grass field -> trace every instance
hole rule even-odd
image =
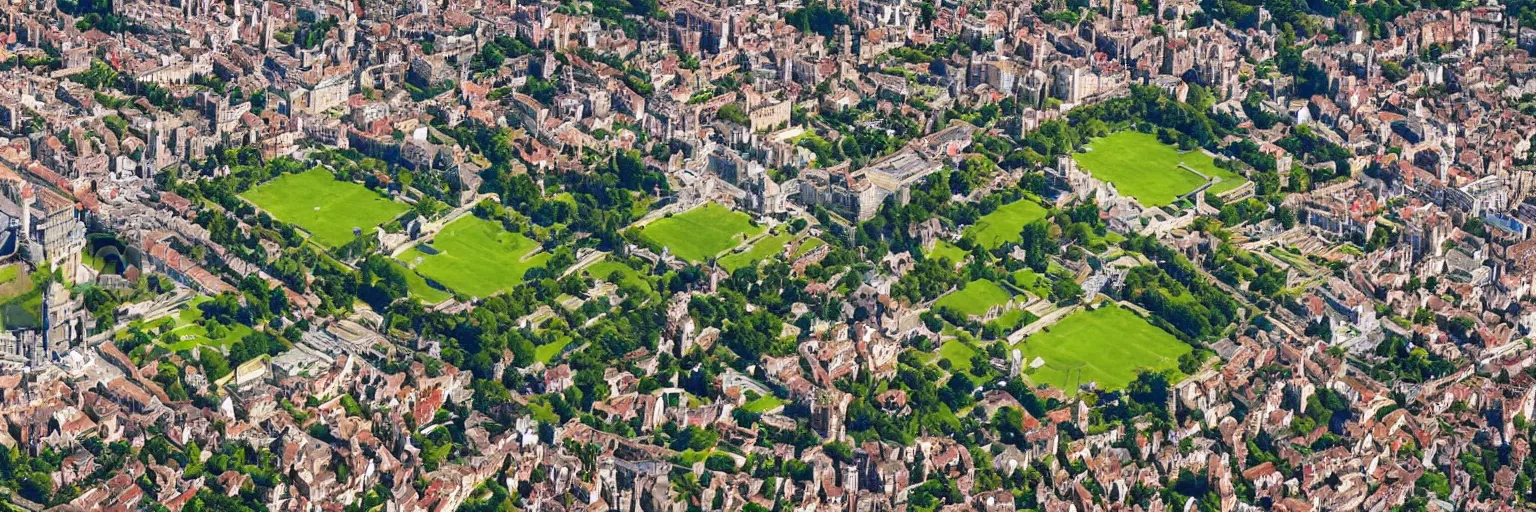
[[[1007,290],[993,281],[983,279],[970,282],[960,289],[940,297],[934,304],[935,308],[947,307],[966,315],[981,316],[994,306],[1005,303],[1012,298],[1012,294]]]
[[[673,254],[682,259],[693,262],[702,262],[726,250],[736,247],[744,239],[762,233],[765,227],[751,225],[751,217],[744,213],[734,211],[715,203],[708,203],[686,212],[657,220],[648,224],[641,229],[641,234],[648,239],[664,246]]]
[[[819,247],[826,243],[818,238],[807,238],[800,243],[793,256],[797,258],[809,253]]]
[[[1217,167],[1211,157],[1198,150],[1180,154],[1176,148],[1163,144],[1153,135],[1132,131],[1122,131],[1091,141],[1090,151],[1073,155],[1078,165],[1099,179],[1113,183],[1119,192],[1134,197],[1145,206],[1156,207],[1171,204],[1181,195],[1194,190],[1205,182],[1201,177],[1179,167],[1180,162],[1208,176],[1223,178],[1209,190],[1218,193],[1237,187],[1245,181],[1240,176]]]
[[[1135,379],[1140,369],[1177,371],[1177,357],[1192,351],[1191,347],[1130,311],[1108,303],[1094,311],[1081,310],[1068,316],[1046,330],[1029,336],[1017,346],[1023,351],[1026,364],[1038,356],[1046,362],[1045,366],[1028,372],[1034,383],[1044,383],[1071,393],[1076,391],[1079,369],[1082,383],[1096,382],[1100,388],[1111,390],[1120,389]]]
[[[420,300],[423,304],[435,304],[440,303],[452,297],[452,294],[446,291],[435,288],[428,284],[425,278],[396,261],[394,264],[399,265],[402,271],[405,276],[409,292]]]
[[[560,417],[554,413],[553,407],[545,403],[538,401],[529,401],[528,406],[530,414],[535,421],[551,425],[560,423]]]
[[[535,347],[535,360],[547,365],[558,355],[573,341],[573,338],[566,336],[560,336],[553,342]]]
[[[719,259],[719,265],[728,272],[733,272],[738,269],[758,264],[763,260],[780,254],[788,243],[794,238],[794,234],[786,233],[780,234],[771,234],[760,239],[749,248],[740,252],[729,254]]]
[[[957,339],[952,339],[943,343],[940,347],[938,353],[939,358],[949,361],[951,370],[962,372],[969,372],[972,367],[970,359],[977,353],[977,349],[965,342]]]
[[[624,264],[613,261],[604,260],[590,265],[583,270],[586,274],[596,279],[606,280],[616,271],[623,276],[614,285],[635,285],[647,291],[652,289],[649,282],[636,270]]]
[[[255,332],[252,328],[243,324],[223,325],[214,328],[216,332],[212,332],[202,324],[203,314],[198,306],[212,299],[200,296],[195,298],[174,314],[156,319],[135,321],[132,325],[139,327],[143,331],[157,337],[161,329],[166,329],[178,338],[176,342],[169,344],[157,343],[172,352],[188,351],[202,347],[212,347],[222,351]],[[128,335],[126,329],[119,336]]]
[[[1029,313],[1022,308],[1010,311],[1001,315],[990,323],[997,326],[1004,331],[1012,331],[1026,324],[1025,320],[1029,318]]]
[[[1026,268],[1015,272],[1012,276],[1014,284],[1039,297],[1044,297],[1048,296],[1051,285],[1048,279],[1043,277],[1031,269]]]
[[[240,196],[281,221],[295,225],[310,233],[317,242],[329,247],[342,246],[353,239],[353,228],[360,228],[367,232],[408,210],[408,205],[387,199],[359,184],[336,180],[330,172],[320,167],[301,173],[284,175],[253,188]]]
[[[30,329],[42,327],[42,292],[34,290],[9,299],[4,303],[0,305],[0,328],[11,330],[18,329]]]
[[[449,224],[431,240],[428,247],[418,246],[402,254],[402,260],[423,276],[459,292],[477,297],[487,297],[506,290],[522,282],[527,270],[542,266],[549,257],[549,253],[540,251],[537,243],[521,234],[508,232],[499,224],[472,216],[465,216]]]
[[[0,266],[0,328],[9,329],[36,328],[41,326],[42,294],[32,281],[21,265],[13,264]]]
[[[743,404],[742,409],[748,412],[760,414],[774,410],[784,405],[784,401],[772,395],[766,395]]]
[[[1048,212],[1044,207],[1029,199],[1022,199],[1000,207],[989,214],[982,217],[974,224],[965,229],[964,235],[985,248],[992,249],[1009,242],[1021,241],[1020,232],[1026,224],[1045,217]]]
[[[925,256],[930,259],[949,259],[951,263],[956,264],[963,263],[969,254],[961,248],[943,240],[939,240],[934,243],[934,248],[925,252]]]

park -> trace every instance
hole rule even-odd
[[[716,203],[708,203],[691,210],[659,219],[644,226],[640,231],[643,237],[664,247],[674,255],[686,261],[697,263],[705,261],[739,245],[746,239],[762,233],[766,228],[754,224],[750,216],[741,212],[737,212]]]
[[[174,343],[166,344],[156,340],[162,346],[170,352],[177,353],[205,347],[215,348],[222,352],[255,332],[251,327],[240,323],[222,324],[205,320],[204,313],[200,306],[212,300],[206,296],[197,296],[183,305],[171,315],[154,319],[133,321],[130,325],[152,335],[164,332],[170,333],[175,339]],[[129,336],[130,331],[126,329],[118,333],[119,339]]]
[[[1154,135],[1132,131],[1122,131],[1092,141],[1089,145],[1090,150],[1073,155],[1077,164],[1096,178],[1113,184],[1120,193],[1134,198],[1144,206],[1157,207],[1173,204],[1182,196],[1202,186],[1207,180],[1200,175],[1221,179],[1207,190],[1213,193],[1220,193],[1238,187],[1247,180],[1232,172],[1218,167],[1211,156],[1199,150],[1180,153],[1177,148],[1162,143]]]
[[[1085,309],[1074,312],[1052,325],[1026,338],[1015,347],[1022,351],[1024,363],[1028,366],[1038,357],[1045,365],[1026,371],[1028,376],[1035,384],[1046,384],[1070,393],[1075,392],[1080,384],[1095,383],[1100,389],[1115,390],[1124,388],[1143,370],[1177,372],[1179,356],[1192,351],[1192,347],[1134,313],[1113,303],[1104,303],[1096,309]]]
[[[964,315],[980,317],[984,315],[995,306],[1003,305],[1013,298],[1013,294],[993,281],[983,279],[970,282],[960,289],[947,294],[936,300],[934,307],[952,309]]]
[[[308,232],[315,241],[326,247],[340,247],[354,239],[354,228],[369,232],[408,210],[408,206],[384,197],[360,184],[336,180],[329,171],[318,167],[305,172],[283,175],[255,187],[240,196],[280,221],[291,224]]]
[[[522,282],[528,270],[544,266],[550,253],[540,251],[539,244],[520,233],[508,232],[497,223],[472,216],[465,216],[450,223],[429,242],[410,249],[401,256],[402,261],[421,275],[457,292],[477,297],[487,297],[509,289]]]
[[[965,229],[964,236],[987,249],[994,249],[1008,242],[1017,242],[1021,240],[1021,231],[1026,224],[1047,217],[1047,210],[1033,200],[1025,198],[999,207],[994,211],[982,217],[974,224]]]

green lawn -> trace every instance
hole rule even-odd
[[[402,260],[420,274],[453,290],[477,297],[487,297],[506,290],[522,282],[526,271],[541,266],[549,259],[549,252],[539,252],[539,244],[521,234],[505,231],[500,224],[472,216],[465,216],[449,224],[428,243],[411,249],[402,255]]]
[[[547,344],[535,346],[535,357],[536,361],[541,362],[547,365],[558,355],[573,341],[573,338],[566,336],[559,336],[555,341]]]
[[[341,246],[353,240],[353,228],[359,228],[367,232],[409,210],[407,205],[386,198],[359,184],[336,180],[330,172],[321,167],[301,173],[284,175],[246,191],[241,197],[259,207],[281,221],[295,225],[310,233],[317,242],[329,247]]]
[[[722,252],[735,247],[745,239],[763,232],[765,227],[751,225],[751,217],[745,213],[733,211],[715,203],[708,203],[686,212],[657,220],[648,224],[641,229],[641,234],[646,238],[664,246],[673,254],[682,259],[693,262],[702,262]]]
[[[405,276],[409,292],[420,300],[423,304],[435,304],[440,303],[452,297],[452,294],[446,291],[434,288],[420,275],[396,261],[394,264],[400,266],[402,272]]]
[[[218,325],[213,327],[214,333],[202,324],[203,314],[199,306],[212,299],[199,295],[174,314],[154,319],[134,321],[132,325],[157,338],[156,343],[173,352],[189,351],[202,347],[211,347],[224,351],[237,342],[254,333],[252,328],[244,324]],[[165,344],[158,342],[159,331],[166,329],[179,339],[173,343]],[[123,330],[118,336],[127,336],[128,330]]]
[[[992,249],[1009,242],[1021,241],[1020,232],[1026,224],[1045,217],[1048,212],[1044,207],[1029,199],[1022,199],[1000,207],[989,214],[982,217],[974,224],[964,229],[964,235],[987,249]]]
[[[963,314],[978,316],[985,314],[993,306],[1005,303],[1012,298],[1012,294],[1007,290],[993,281],[983,279],[970,282],[961,289],[945,295],[937,300],[934,305],[936,309],[945,307],[953,309]]]
[[[1003,314],[990,323],[996,325],[1004,331],[1009,332],[1025,325],[1025,320],[1030,313],[1021,308],[1013,310]]]
[[[117,261],[110,261],[91,252],[91,248],[89,246],[81,251],[82,263],[89,268],[100,273],[113,274],[120,273],[122,269],[118,268]],[[10,280],[0,276],[0,283],[7,282]]]
[[[826,243],[818,238],[811,237],[802,241],[795,251],[794,257],[798,258],[825,244]]]
[[[778,255],[783,251],[785,246],[794,238],[794,234],[786,233],[780,234],[771,234],[760,239],[746,250],[721,257],[718,262],[727,272],[733,272],[738,269],[754,265],[765,259]]]
[[[963,262],[970,253],[946,241],[939,240],[935,241],[933,249],[926,251],[925,256],[930,259],[949,259],[951,263],[957,264]]]
[[[1048,296],[1051,285],[1049,281],[1031,269],[1026,268],[1015,272],[1012,276],[1014,284],[1039,297],[1044,297]]]
[[[18,329],[34,329],[42,326],[42,293],[36,289],[32,291],[10,298],[0,306],[0,328],[11,330]]]
[[[1091,150],[1073,156],[1079,166],[1099,179],[1113,183],[1120,193],[1134,197],[1145,206],[1158,207],[1173,203],[1178,196],[1190,192],[1205,183],[1201,177],[1178,166],[1182,163],[1208,176],[1223,178],[1209,190],[1218,193],[1240,186],[1244,180],[1235,174],[1217,167],[1211,157],[1198,150],[1180,154],[1177,148],[1163,144],[1153,135],[1132,131],[1122,131],[1092,141],[1089,145]]]
[[[949,361],[951,370],[961,372],[969,372],[972,367],[970,359],[979,351],[966,342],[956,339],[952,339],[943,343],[940,347],[938,353],[939,358]]]
[[[1112,304],[1107,304],[1094,311],[1083,310],[1072,314],[1045,330],[1029,336],[1016,347],[1022,350],[1026,364],[1040,356],[1047,365],[1027,372],[1034,383],[1044,383],[1071,393],[1076,391],[1076,383],[1080,383],[1095,382],[1103,389],[1114,390],[1123,388],[1136,377],[1141,369],[1177,371],[1177,357],[1193,350],[1190,346],[1131,312]]]
[[[560,423],[560,417],[554,413],[552,406],[538,401],[529,401],[528,406],[530,414],[534,420],[546,424],[556,424]]]
[[[603,260],[586,267],[583,272],[595,279],[607,280],[615,271],[623,276],[614,285],[635,285],[647,291],[652,289],[648,280],[636,270],[622,263],[608,260]]]
[[[748,412],[760,414],[767,412],[784,405],[784,401],[772,395],[767,395],[745,403],[741,408]]]

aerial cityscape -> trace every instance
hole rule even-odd
[[[1435,511],[1529,510],[1536,498],[1536,236],[1536,1],[1284,0],[4,0],[0,11],[0,511],[754,512]]]

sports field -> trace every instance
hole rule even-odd
[[[1029,336],[1016,347],[1022,350],[1026,366],[1038,356],[1046,362],[1045,366],[1027,372],[1033,382],[1047,384],[1070,393],[1075,392],[1079,383],[1096,382],[1100,388],[1111,390],[1121,389],[1134,380],[1141,369],[1177,371],[1177,360],[1180,355],[1193,351],[1191,347],[1130,311],[1110,303],[1092,311],[1081,310],[1070,315],[1045,330]]]
[[[1218,193],[1237,187],[1245,181],[1242,177],[1216,166],[1212,158],[1199,150],[1181,153],[1174,147],[1163,144],[1154,135],[1131,131],[1122,131],[1092,141],[1089,145],[1092,150],[1073,155],[1077,164],[1098,179],[1113,183],[1119,192],[1133,197],[1145,206],[1158,207],[1173,203],[1181,195],[1193,191],[1204,183],[1204,179],[1198,175],[1180,167],[1181,163],[1207,176],[1218,177],[1222,180],[1209,190]]]
[[[953,309],[963,314],[978,316],[983,315],[994,306],[1005,303],[1013,297],[1011,293],[993,281],[983,279],[970,282],[960,289],[940,297],[934,304],[936,308],[945,307]]]
[[[353,228],[359,228],[367,232],[405,212],[409,208],[405,204],[390,200],[359,184],[336,180],[329,171],[319,167],[302,173],[287,174],[257,186],[240,196],[281,221],[292,224],[310,233],[316,241],[328,247],[338,247],[353,240]]]
[[[428,243],[415,247],[401,255],[402,261],[422,275],[456,291],[476,297],[487,297],[506,290],[522,282],[526,271],[541,266],[549,259],[549,252],[539,252],[539,244],[521,234],[505,231],[500,224],[471,216],[465,216],[450,223]]]
[[[1022,199],[1002,206],[993,212],[982,217],[974,224],[965,229],[964,235],[985,248],[992,249],[1009,242],[1017,242],[1021,240],[1020,233],[1026,224],[1045,217],[1047,213],[1046,209],[1030,199]]]
[[[659,219],[644,226],[641,230],[642,236],[666,247],[672,254],[691,262],[702,262],[740,244],[744,239],[762,233],[765,227],[751,225],[751,217],[744,213],[734,211],[715,203],[709,203],[686,212]]]

